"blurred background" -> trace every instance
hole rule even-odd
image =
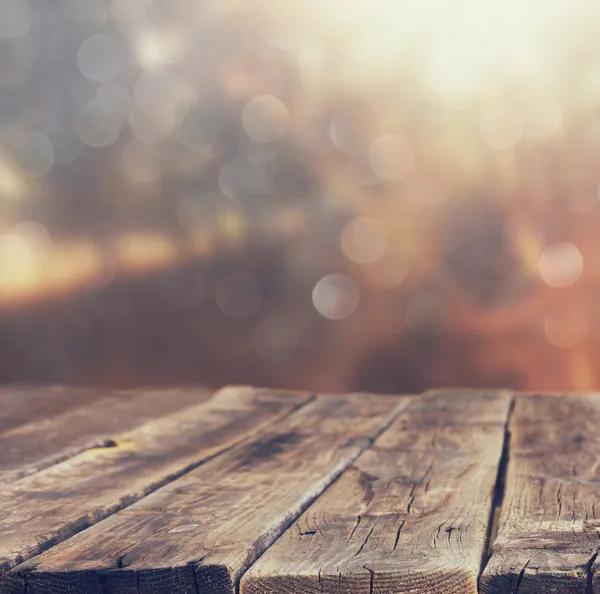
[[[506,387],[552,391],[597,389],[600,378],[600,107],[600,7],[591,0],[566,3],[561,0],[367,0],[0,0],[0,382],[55,382],[122,386],[200,383],[213,386],[238,382],[315,390],[415,391],[442,385]]]

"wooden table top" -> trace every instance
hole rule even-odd
[[[0,390],[0,594],[109,594],[416,593],[600,593],[600,516],[600,432],[600,395],[515,395],[505,391],[437,390],[418,397],[359,394],[324,396],[231,386],[214,394],[198,388],[113,392],[95,389],[7,388]]]

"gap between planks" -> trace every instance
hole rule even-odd
[[[516,398],[516,394],[511,394],[508,415],[505,423],[502,455],[499,463],[494,492],[488,525],[488,531],[485,548],[482,559],[478,580],[478,592],[480,588],[481,577],[484,572],[491,557],[491,548],[497,534],[498,526],[505,495],[506,479],[508,464],[510,458],[511,424],[514,413]]]
[[[600,413],[600,396],[596,394],[573,394],[556,401],[545,395],[532,394],[518,398],[511,424],[511,458],[507,469],[506,492],[497,537],[492,544],[491,556],[480,580],[480,591],[487,594],[543,592],[549,594],[590,594],[600,591],[600,583],[597,562],[599,548],[597,539],[599,522],[594,509],[600,493],[597,475],[600,442],[597,436],[597,426]]]

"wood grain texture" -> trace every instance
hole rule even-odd
[[[412,401],[393,424],[282,536],[259,560],[241,580],[241,594],[400,593],[430,593],[459,594],[476,593],[481,561],[486,542],[494,488],[503,445],[510,402],[509,394],[444,393],[439,391]]]
[[[406,399],[353,395],[341,397],[322,397],[271,427],[248,443],[243,444],[139,501],[135,504],[26,563],[6,575],[0,592],[14,594],[68,593],[136,594],[233,593],[240,576],[277,538],[286,527],[335,480],[392,420],[406,403]]]
[[[87,405],[105,396],[108,391],[98,388],[70,388],[59,386],[7,386],[0,388],[0,433],[13,429],[21,425],[43,419],[47,419],[79,406]]]
[[[506,491],[496,537],[491,548],[491,556],[481,579],[481,591],[485,594],[507,593],[588,594],[600,591],[593,565],[600,543],[598,532],[600,519],[600,395],[567,395],[560,397],[529,395],[517,399],[511,425],[510,455],[506,479]]]
[[[0,489],[0,574],[5,571],[136,501],[143,496],[270,425],[309,401],[309,396],[245,388],[230,388],[222,391],[206,402],[148,423],[118,437],[114,447],[89,450]]]
[[[102,397],[90,398],[73,391],[59,391],[60,396],[65,392],[72,400],[72,405],[62,412],[43,419],[37,419],[0,434],[0,484],[6,484],[64,460],[82,451],[109,443],[115,436],[162,416],[205,401],[213,394],[205,389],[165,389],[161,390],[148,390],[108,392]],[[46,399],[54,398],[51,391]]]

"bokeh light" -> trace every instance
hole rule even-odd
[[[316,284],[313,290],[312,298],[315,309],[324,317],[333,320],[342,320],[349,317],[355,312],[359,302],[360,296],[359,291],[356,285],[351,279],[344,275],[338,274],[333,274],[324,277]]]
[[[25,374],[90,378],[78,357],[87,352],[125,383],[138,377],[128,366],[143,365],[154,380],[204,379],[231,357],[237,361],[235,379],[260,382],[377,388],[377,375],[364,372],[367,361],[387,362],[399,390],[439,383],[508,384],[512,387],[595,387],[600,315],[596,297],[600,284],[599,244],[600,80],[600,9],[592,1],[568,5],[558,0],[507,0],[503,3],[376,0],[367,3],[307,0],[301,3],[230,0],[198,3],[145,0],[0,0],[0,308],[26,308],[60,301],[65,312],[37,325],[47,337],[17,328],[6,340],[6,361],[21,360]],[[169,343],[171,375],[157,364],[151,345]],[[111,363],[111,340],[124,347]]]
[[[355,262],[363,264],[373,263],[382,257],[387,249],[388,241],[387,232],[384,226],[376,220],[366,217],[357,217],[346,226],[343,231],[341,237],[341,246],[343,251],[348,258]]]
[[[276,141],[282,138],[285,134],[287,130],[289,118],[288,112],[284,104],[275,97],[266,95],[253,98],[247,103],[242,112],[242,121],[244,129],[247,134],[252,140],[262,143],[268,143]]]
[[[565,242],[552,245],[545,249],[541,256],[539,265],[540,273],[544,281],[551,287],[565,287],[571,285],[577,281],[582,273],[584,261],[580,251],[575,245]]]
[[[393,181],[401,179],[409,172],[413,165],[414,159],[413,149],[406,139],[398,135],[392,134],[388,134],[382,136],[375,140],[370,149],[369,154],[369,164],[374,174],[384,181]]]
[[[85,39],[82,43],[77,53],[77,63],[82,74],[87,78],[93,81],[98,82],[109,80],[117,75],[122,61],[118,44],[114,37],[108,34],[93,34]]]

